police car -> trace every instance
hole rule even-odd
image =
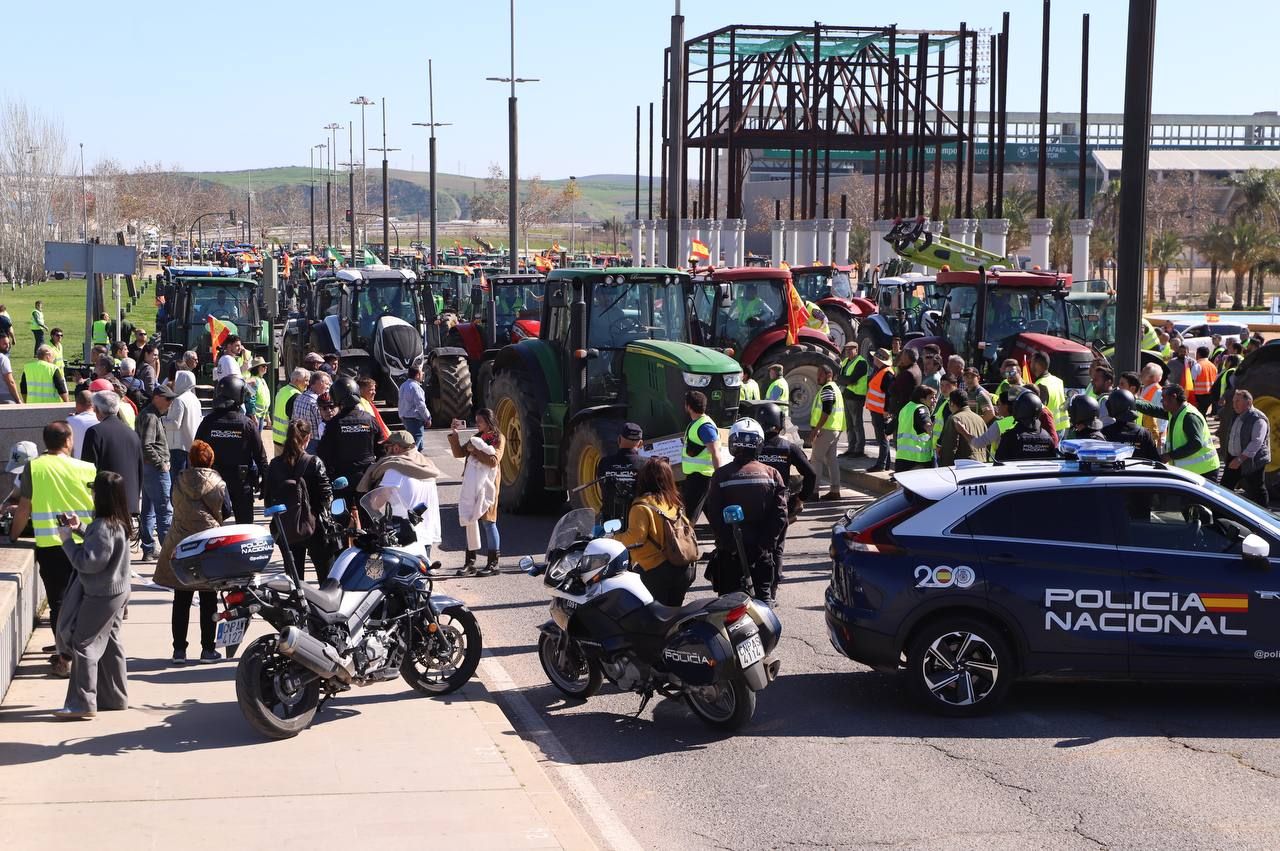
[[[833,529],[831,581],[824,600],[830,640],[838,651],[877,670],[904,670],[910,690],[936,712],[956,716],[976,715],[996,707],[1019,678],[1162,680],[1276,680],[1280,669],[1280,525],[1276,516],[1202,478],[1165,465],[1131,459],[1129,447],[1098,441],[1064,441],[1061,449],[1078,453],[1074,459],[990,465],[967,461],[954,468],[923,469],[897,474],[898,490],[846,515]]]

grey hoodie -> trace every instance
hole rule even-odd
[[[202,419],[201,405],[194,392],[196,381],[194,373],[186,370],[179,370],[175,375],[173,390],[176,396],[164,418],[164,424],[169,451],[189,451]]]

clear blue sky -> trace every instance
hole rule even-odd
[[[454,123],[439,132],[441,170],[483,174],[491,162],[506,163],[506,87],[483,78],[508,74],[508,4],[503,0],[334,3],[327,0],[220,0],[206,5],[145,0],[124,4],[74,0],[69,3],[13,3],[8,10],[0,94],[24,99],[63,120],[71,150],[83,140],[88,163],[109,155],[128,165],[158,160],[196,171],[307,164],[309,146],[327,139],[323,124],[354,119],[359,147],[359,108],[347,104],[358,95],[387,99],[389,145],[404,150],[391,155],[393,167],[426,167],[426,131],[408,125],[427,118],[427,58],[435,59],[436,120]],[[633,170],[634,105],[660,100],[662,51],[669,38],[671,3],[664,0],[516,0],[516,74],[542,80],[520,87],[522,176],[558,177]],[[1274,38],[1280,27],[1280,4],[1258,0],[1160,0],[1154,103],[1155,112],[1244,113],[1280,108]],[[963,16],[969,26],[999,28],[1001,11],[1012,12],[1009,110],[1038,108],[1040,0],[921,0],[895,5],[828,0],[788,3],[755,0],[684,0],[687,37],[732,23],[864,25],[955,29]],[[1078,109],[1080,14],[1091,12],[1091,111],[1121,111],[1127,3],[1122,0],[1057,0],[1053,3],[1050,110]],[[377,107],[368,110],[368,145],[382,145]]]

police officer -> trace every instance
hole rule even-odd
[[[1102,429],[1103,438],[1108,441],[1134,446],[1134,457],[1155,462],[1160,460],[1159,451],[1149,430],[1138,424],[1138,414],[1134,409],[1135,398],[1129,390],[1118,388],[1110,393],[1106,400],[1107,411],[1115,421]]]
[[[1053,439],[1041,422],[1041,412],[1045,407],[1038,393],[1025,389],[1014,400],[1012,406],[1013,426],[1002,435],[995,454],[995,461],[1029,460],[1055,458],[1058,454]]]
[[[734,526],[724,521],[723,510],[727,505],[741,506],[744,519],[738,526],[742,533],[746,562],[751,574],[755,597],[772,605],[776,594],[774,582],[777,571],[775,556],[785,535],[787,524],[787,489],[780,473],[760,461],[758,456],[764,442],[764,431],[754,419],[738,419],[731,430],[727,445],[734,461],[719,468],[713,476],[706,505],[707,519],[715,535],[716,549],[707,568],[715,593],[722,594],[743,589],[743,574],[734,534]]]
[[[764,430],[765,440],[758,456],[760,462],[778,471],[788,485],[790,496],[788,501],[789,517],[794,520],[803,506],[803,501],[815,499],[817,492],[817,475],[802,447],[787,439],[782,433],[784,427],[783,416],[777,406],[771,403],[765,403],[757,409],[755,418]],[[801,478],[799,485],[792,482],[792,468]]]
[[[1072,399],[1068,406],[1070,423],[1070,427],[1064,435],[1064,439],[1072,439],[1076,440],[1085,439],[1104,440],[1101,421],[1099,416],[1100,406],[1097,400],[1085,394],[1079,394]]]
[[[360,397],[358,386],[353,378],[343,376],[334,381],[328,393],[337,410],[335,416],[326,423],[324,434],[319,442],[316,453],[324,463],[332,478],[346,477],[348,485],[343,490],[334,489],[334,496],[347,499],[349,505],[356,493],[355,487],[378,456],[378,438],[380,433],[373,417],[359,407]]]
[[[245,524],[254,522],[254,492],[267,468],[266,456],[257,423],[242,411],[247,386],[239,375],[222,377],[217,383],[212,403],[212,413],[202,420],[196,432],[196,438],[207,442],[214,450],[214,468],[225,481],[237,524]]]
[[[597,465],[596,474],[602,497],[601,515],[603,520],[617,519],[626,524],[634,492],[635,481],[640,469],[648,460],[639,455],[638,448],[643,440],[643,431],[637,423],[629,422],[624,424],[618,438],[618,447],[616,451],[600,459]]]

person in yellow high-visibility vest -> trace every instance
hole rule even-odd
[[[92,336],[91,341],[93,345],[101,345],[108,346],[110,343],[109,324],[109,318],[107,313],[103,312],[92,324]]]
[[[44,340],[47,329],[42,309],[43,305],[42,300],[37,300],[34,304],[29,325],[34,337],[34,350],[38,352],[40,346],[44,344]]]
[[[714,421],[707,413],[707,397],[701,391],[688,391],[685,395],[684,404],[686,415],[691,419],[684,436],[681,461],[684,478],[681,484],[681,497],[685,505],[686,514],[692,524],[696,524],[702,512],[713,472],[720,467],[719,451],[719,430]]]
[[[761,393],[759,385],[752,377],[748,369],[744,368],[741,372],[741,384],[739,396],[739,402],[759,401],[761,398]]]
[[[1060,434],[1070,426],[1065,389],[1062,380],[1049,372],[1049,358],[1046,353],[1039,351],[1032,355],[1029,365],[1030,376],[1045,406],[1049,409],[1054,421],[1054,427]]]
[[[1216,483],[1220,475],[1220,462],[1205,418],[1195,407],[1187,402],[1186,391],[1176,383],[1163,388],[1162,404],[1169,417],[1167,445],[1162,460],[1190,472],[1200,474],[1205,478]]]
[[[54,354],[54,365],[65,373],[65,362],[63,346],[64,331],[58,327],[53,327],[50,332],[50,341],[48,344]]]
[[[842,384],[848,409],[846,413],[847,445],[846,452],[840,457],[865,457],[865,433],[863,419],[863,413],[866,401],[871,370],[868,358],[860,353],[858,343],[849,340],[843,347],[843,358],[840,364],[840,383]]]
[[[62,371],[54,365],[53,350],[46,344],[37,348],[36,359],[24,365],[20,386],[25,401],[29,404],[67,402],[68,396],[65,380]]]
[[[292,411],[290,404],[295,397],[306,391],[312,372],[304,367],[297,367],[291,372],[291,382],[278,390],[272,411],[272,438],[278,453],[283,451]]]
[[[834,380],[834,373],[829,365],[823,364],[818,367],[817,375],[820,387],[810,413],[811,438],[813,447],[810,459],[816,470],[819,485],[825,474],[830,488],[819,500],[827,501],[842,498],[841,474],[837,453],[838,441],[845,428],[845,409],[843,397],[840,389]]]
[[[10,544],[15,543],[31,521],[36,547],[35,557],[49,606],[51,622],[57,624],[63,596],[73,570],[58,533],[60,517],[70,514],[77,516],[86,527],[93,519],[93,500],[90,488],[96,476],[95,465],[72,458],[73,442],[72,430],[65,420],[59,419],[44,426],[42,436],[47,452],[27,461],[19,486],[19,498],[9,536]],[[55,675],[66,676],[69,672],[69,658],[55,655],[52,660]]]

